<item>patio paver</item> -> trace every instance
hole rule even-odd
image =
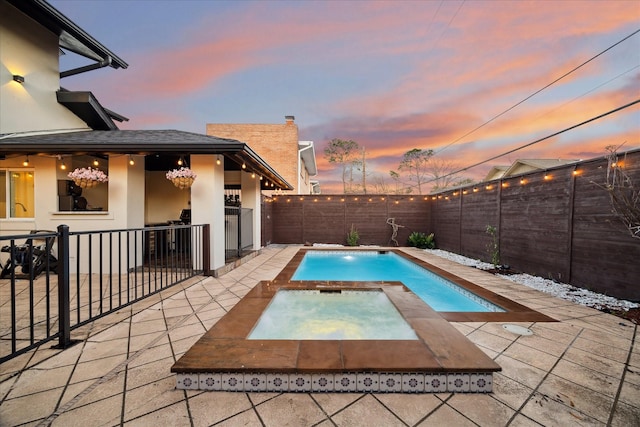
[[[535,332],[530,336],[515,335],[503,330],[501,322],[464,322],[451,324],[503,368],[495,374],[493,394],[465,394],[443,393],[424,395],[365,393],[244,393],[177,390],[170,368],[206,331],[260,281],[273,279],[300,247],[273,245],[263,249],[261,254],[219,278],[197,277],[162,292],[152,301],[142,301],[73,332],[74,338],[87,339],[64,351],[55,350],[48,344],[0,365],[0,426],[40,425],[67,426],[134,426],[157,425],[191,426],[220,425],[280,426],[286,424],[300,426],[349,426],[368,425],[428,426],[435,425],[478,426],[595,425],[640,426],[640,346],[637,326],[619,318],[561,300],[479,271],[456,264],[415,249],[405,249],[408,253],[561,321],[520,323]]]

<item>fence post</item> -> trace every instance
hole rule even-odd
[[[59,343],[55,348],[63,349],[69,347],[72,343],[70,336],[70,302],[69,279],[69,227],[66,225],[60,225],[57,227],[58,237],[58,245],[57,249],[58,257],[58,315]]]
[[[211,254],[210,237],[210,224],[203,224],[202,240],[203,272],[204,275],[208,276],[212,275],[211,269],[210,258]]]
[[[237,212],[237,257],[241,259],[242,245],[242,217],[241,219],[242,208],[238,207]]]

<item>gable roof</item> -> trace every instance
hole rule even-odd
[[[17,136],[13,135],[0,136],[0,158],[5,157],[32,155],[75,155],[122,154],[145,155],[159,154],[184,156],[196,154],[222,155],[231,162],[225,162],[225,170],[228,163],[229,169],[234,169],[233,164],[239,169],[244,163],[247,171],[252,171],[264,177],[283,190],[293,190],[292,186],[261,158],[245,143],[235,140],[176,130],[117,130],[113,131],[86,131]]]
[[[579,160],[548,159],[518,159],[504,172],[503,176],[506,177],[531,171],[548,169],[572,163],[578,162]]]
[[[68,18],[44,0],[6,0],[12,5],[55,34],[59,36],[59,46],[62,48],[91,59],[98,61],[109,61],[108,65],[115,69],[122,68],[127,68],[128,64],[114,53],[108,49]]]

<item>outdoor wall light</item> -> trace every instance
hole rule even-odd
[[[135,163],[135,162],[132,156],[133,155],[129,155],[129,163],[132,167]]]
[[[183,161],[182,157],[180,157],[177,163],[180,167],[181,166],[183,165]]]
[[[254,178],[255,180],[255,174],[253,171],[251,174],[251,178]]]
[[[246,165],[244,162],[242,165],[242,169],[246,169]]]
[[[29,157],[28,154],[23,162],[23,166],[29,166]]]
[[[220,156],[218,154],[216,157],[216,164],[219,165],[221,164]]]
[[[13,75],[12,77],[14,81],[15,81],[21,84],[24,84],[25,78],[23,76],[19,75]]]
[[[527,182],[526,181],[523,177],[520,181],[520,184],[523,185]]]
[[[99,167],[99,163],[98,159],[94,159],[93,164],[93,165],[97,167],[98,165]]]

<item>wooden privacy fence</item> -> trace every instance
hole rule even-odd
[[[512,269],[555,280],[625,299],[640,301],[640,239],[634,239],[617,216],[613,214],[609,193],[601,187],[606,181],[607,159],[601,158],[555,168],[492,181],[427,196],[361,195],[288,195],[266,200],[263,206],[263,244],[272,243],[302,244],[307,243],[344,243],[352,224],[359,232],[361,245],[389,245],[392,231],[386,220],[391,217],[404,228],[399,229],[397,240],[403,246],[412,231],[434,232],[438,248],[490,262],[491,254],[488,248],[491,238],[486,232],[487,225],[496,227],[501,263],[510,265]],[[640,186],[640,149],[619,156],[636,189]]]

